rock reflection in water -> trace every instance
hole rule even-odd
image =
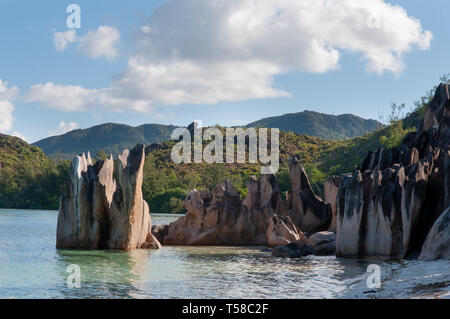
[[[138,286],[148,268],[150,254],[150,250],[140,250],[127,252],[117,251],[88,251],[66,250],[57,251],[57,268],[61,277],[66,278],[70,275],[67,271],[68,266],[74,264],[79,266],[81,271],[81,289],[70,289],[64,284],[60,291],[66,298],[134,298],[142,294]]]

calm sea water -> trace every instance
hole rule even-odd
[[[392,263],[376,263],[381,267],[382,285],[380,289],[368,289],[366,283],[368,265],[374,261],[339,260],[333,257],[307,257],[303,259],[285,259],[273,258],[261,247],[165,247],[161,250],[140,250],[129,252],[55,250],[57,211],[0,210],[0,298],[393,298],[450,297],[450,265],[448,261],[425,262],[407,261]],[[70,289],[66,283],[68,275],[67,266],[77,264],[81,270],[81,288]],[[178,216],[166,215],[152,215],[153,224],[163,224],[175,220]]]

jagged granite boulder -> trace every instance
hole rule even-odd
[[[431,229],[428,234],[419,257],[420,260],[450,259],[450,206],[436,221]]]
[[[296,243],[301,246],[304,245],[311,245],[307,237],[303,233],[303,232],[294,225],[289,216],[272,215],[266,234],[267,236],[267,246],[273,248],[273,247],[286,245],[292,242]]]
[[[207,191],[191,191],[184,202],[187,211],[186,215],[169,225],[168,232],[164,237],[163,243],[167,245],[251,245],[272,246],[282,243],[288,243],[292,240],[301,240],[300,232],[292,222],[285,217],[278,216],[278,214],[286,214],[286,209],[275,175],[262,175],[259,179],[252,176],[247,184],[248,192],[246,198],[242,202],[239,195],[227,179],[211,192]]]
[[[335,255],[336,249],[336,233],[328,231],[320,232],[314,234],[309,237],[309,241],[312,247],[314,255],[322,256],[326,256]]]
[[[277,194],[279,189],[274,175],[262,175],[260,179],[252,178],[248,184],[249,193],[246,199],[242,202],[238,193],[227,179],[211,193],[207,191],[191,191],[184,202],[187,211],[186,215],[169,225],[168,233],[164,238],[164,244],[169,245],[268,245],[266,234],[272,217],[276,208],[283,205],[282,200]]]
[[[313,247],[326,243],[334,241],[336,241],[336,235],[334,232],[324,231],[323,232],[319,232],[314,234],[309,237],[309,241],[312,247]]]
[[[297,159],[293,157],[290,161],[289,168],[291,187],[287,195],[287,206],[288,214],[293,222],[298,227],[304,232],[310,234],[326,230],[330,227],[332,219],[332,213],[331,206],[315,195],[305,171]]]
[[[75,157],[71,164],[70,171],[70,192],[61,198],[57,228],[57,248],[72,249],[101,249],[130,250],[140,248],[160,248],[160,244],[151,233],[151,222],[148,204],[143,200],[142,193],[143,168],[145,157],[144,146],[138,145],[132,151],[126,150],[114,161],[112,157],[93,164],[89,154]]]
[[[246,197],[242,202],[238,194],[229,181],[222,182],[213,192],[192,190],[183,203],[187,210],[187,214],[169,225],[167,233],[163,237],[163,244],[168,245],[264,245],[272,247],[287,244],[291,242],[307,242],[307,238],[303,233],[303,229],[311,233],[328,229],[331,221],[331,207],[315,195],[304,170],[294,158],[291,162],[291,190],[288,195],[288,205],[286,205],[282,197],[276,176],[272,174],[262,175],[258,178],[253,176],[247,183],[248,192]],[[161,231],[155,229],[155,234]]]
[[[359,169],[355,171],[352,177],[346,177],[342,180],[338,195],[338,209],[336,254],[343,257],[356,258],[400,259],[412,252],[419,252],[431,228],[442,212],[450,206],[450,99],[448,85],[441,84],[425,112],[424,118],[417,132],[408,134],[398,147],[389,150],[383,149],[369,153]]]

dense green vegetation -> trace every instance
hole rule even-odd
[[[335,139],[339,140],[361,136],[371,132],[383,126],[380,122],[373,120],[367,120],[351,114],[345,114],[337,116],[310,111],[304,111],[299,113],[286,114],[281,116],[266,118],[247,125],[247,127],[255,127],[278,128],[283,131],[290,132],[328,139]]]
[[[68,162],[56,162],[46,157],[40,148],[30,145],[18,138],[0,134],[0,207],[5,208],[47,209],[58,209],[59,197],[63,192],[67,184]]]
[[[259,175],[260,169],[259,164],[175,164],[171,159],[171,149],[175,142],[170,141],[163,144],[163,146],[148,153],[144,169],[144,183],[143,188],[144,196],[148,201],[153,212],[178,212],[183,210],[182,203],[188,192],[193,189],[212,189],[225,179],[229,179],[243,198],[246,194],[246,183],[252,175]],[[315,167],[312,163],[319,161],[321,156],[332,150],[341,142],[327,140],[280,131],[280,156],[281,168],[279,174],[280,181],[282,180],[283,189],[287,190],[289,183],[287,165],[291,155],[296,155],[304,161],[309,172],[314,173]],[[224,159],[226,154],[224,149]],[[318,181],[320,176],[316,176]]]
[[[419,124],[426,106],[434,94],[435,87],[418,101],[410,114],[403,114],[404,105],[392,104],[391,112],[386,120],[388,125],[364,136],[345,140],[329,140],[288,132],[280,131],[280,169],[277,176],[282,191],[287,191],[289,187],[288,161],[291,156],[297,156],[304,166],[316,192],[322,194],[323,182],[331,176],[353,171],[361,162],[369,150],[375,150],[380,147],[390,148],[398,145],[406,134],[414,130]],[[185,211],[182,202],[191,189],[211,189],[226,178],[230,180],[243,198],[246,194],[246,183],[251,175],[258,175],[260,167],[254,164],[174,164],[171,159],[171,150],[175,142],[169,141],[148,148],[144,171],[143,193],[150,206],[152,212],[176,213]],[[54,209],[58,208],[59,196],[67,189],[69,161],[50,159],[37,147],[29,145],[18,138],[0,134],[0,208],[17,208]],[[95,157],[106,158],[109,154],[100,148]],[[441,81],[448,81],[448,77],[443,77]]]
[[[89,150],[92,154],[96,154],[103,150],[114,154],[118,154],[124,149],[131,148],[138,144],[142,144],[146,145],[169,140],[172,132],[177,127],[157,124],[148,124],[136,127],[120,124],[107,123],[86,129],[81,129],[75,130],[60,136],[53,136],[34,143],[34,145],[42,149],[46,155],[55,159],[71,159],[75,156],[84,152],[87,153]]]
[[[374,150],[380,147],[388,148],[398,145],[406,134],[410,132],[415,128],[403,128],[403,121],[399,121],[366,136],[343,141],[329,140],[280,131],[280,168],[277,175],[282,192],[288,191],[290,185],[289,178],[288,164],[290,156],[297,156],[307,172],[314,190],[321,196],[323,192],[323,182],[331,176],[353,171],[361,162],[369,150]],[[253,164],[174,164],[170,159],[171,146],[174,142],[164,143],[164,148],[150,152],[145,162],[145,178],[143,188],[144,196],[148,201],[153,212],[183,212],[182,201],[191,189],[211,189],[226,178],[230,180],[243,198],[246,194],[246,183],[252,174],[258,176],[260,171],[260,166]]]

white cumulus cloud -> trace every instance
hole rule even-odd
[[[8,87],[8,83],[4,81],[0,78],[0,100],[14,100],[17,96],[19,92],[19,88],[16,86],[9,88]]]
[[[104,58],[109,61],[116,59],[118,56],[117,46],[120,40],[120,33],[117,28],[108,26],[102,26],[94,31],[90,31],[84,36],[80,40],[80,46],[77,48],[80,52],[94,59],[100,58]]]
[[[193,1],[171,0],[158,7],[137,32],[133,55],[129,57],[127,68],[116,76],[108,88],[100,90],[92,90],[79,87],[64,87],[73,93],[69,98],[70,103],[48,97],[54,95],[45,88],[61,91],[62,87],[47,84],[34,87],[35,95],[47,95],[41,101],[49,107],[83,109],[96,105],[121,110],[129,109],[146,110],[152,105],[174,105],[184,103],[204,103],[211,104],[223,101],[236,101],[289,96],[289,93],[275,87],[275,76],[295,72],[323,73],[338,69],[341,55],[347,52],[360,57],[368,72],[398,74],[405,68],[404,55],[413,50],[428,50],[432,39],[431,32],[423,29],[419,20],[410,16],[400,5],[392,5],[382,0],[215,0],[199,0]],[[102,27],[95,31],[91,31],[81,39],[79,50],[92,57],[114,58],[117,52],[112,49],[121,36],[109,27]],[[66,94],[56,94],[62,100]],[[97,40],[98,36],[105,41]]]
[[[4,132],[5,133],[13,128],[13,124],[14,119],[13,115],[14,107],[12,103],[8,101],[0,100],[0,132]]]
[[[79,128],[79,124],[74,122],[69,122],[67,123],[63,121],[61,121],[57,129],[51,132],[50,131],[50,136],[61,135]]]
[[[136,54],[130,58],[128,67],[113,85],[124,94],[131,92],[137,96],[166,104],[191,103],[212,103],[224,100],[231,101],[268,97],[285,96],[286,92],[273,88],[274,76],[296,71],[321,73],[337,69],[342,52],[350,52],[358,54],[365,60],[367,71],[379,73],[388,72],[399,73],[404,69],[403,55],[415,48],[423,50],[429,48],[432,36],[430,32],[423,30],[419,20],[408,16],[403,7],[390,5],[381,0],[285,0],[275,1],[267,0],[213,1],[205,0],[191,1],[173,0],[156,9],[138,36]]]
[[[84,36],[78,37],[75,30],[71,30],[64,32],[54,32],[54,43],[56,51],[63,51],[72,43],[78,43],[77,51],[82,54],[94,59],[104,58],[109,61],[116,59],[119,55],[117,47],[120,41],[120,33],[117,28],[109,26],[101,26],[97,29],[88,31]]]
[[[27,142],[27,140],[26,136],[25,136],[19,132],[15,131],[12,134],[12,136],[18,137],[18,138],[22,139],[22,140]]]
[[[57,51],[64,51],[67,47],[69,44],[74,43],[79,41],[79,40],[76,34],[76,31],[72,29],[65,32],[56,32],[54,33],[54,37],[53,39],[55,47]]]
[[[0,77],[0,132],[5,133],[9,131],[13,128],[14,116],[13,118],[14,106],[11,101],[15,99],[19,91],[19,89],[15,86],[8,89],[8,83],[3,81]]]
[[[48,81],[47,83],[34,85],[30,88],[29,92],[23,96],[24,101],[29,103],[36,102],[44,104],[46,107],[64,111],[83,111],[93,109],[101,109],[105,111],[119,112],[128,109],[142,112],[150,110],[150,104],[148,101],[133,99],[129,99],[115,95],[113,91],[109,88],[103,89],[87,89],[80,86],[68,85],[58,85]]]

